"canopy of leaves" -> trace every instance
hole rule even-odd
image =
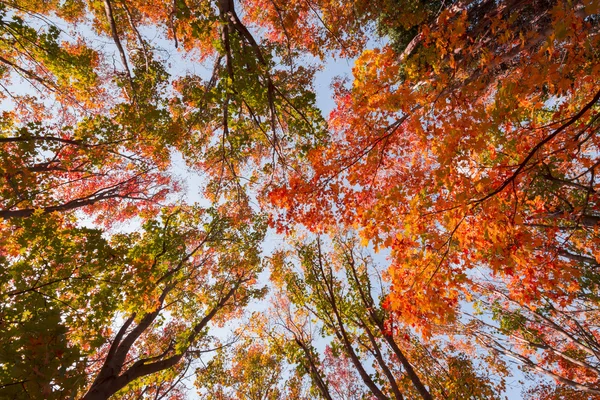
[[[0,398],[93,399],[184,398],[196,388],[198,397],[220,399],[502,399],[516,364],[532,383],[522,393],[534,399],[597,398],[600,394],[599,270],[600,266],[600,1],[592,0],[345,1],[341,0],[158,0],[8,0],[0,5]],[[337,62],[353,64],[352,77],[337,77],[332,83],[334,108],[328,117],[317,107],[316,76]],[[274,235],[284,243],[273,250]]]

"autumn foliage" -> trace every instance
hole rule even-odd
[[[10,0],[0,4],[0,398],[177,399],[192,396],[209,399],[500,399],[518,392],[531,399],[600,399],[600,197],[600,3],[596,0],[343,1],[339,0],[150,1],[132,0]],[[331,83],[333,109],[327,116],[318,105],[328,94],[314,88],[320,73],[340,65],[352,65],[351,76],[336,76]]]

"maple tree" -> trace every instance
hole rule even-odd
[[[506,388],[507,360],[515,360],[529,373],[551,377],[556,385],[540,381],[526,393],[543,398],[592,398],[600,393],[597,319],[600,211],[598,198],[600,5],[597,0],[459,0],[439,1],[243,0],[149,2],[137,0],[11,0],[0,3],[0,225],[0,393],[8,397],[81,398],[184,398],[186,381],[194,374],[199,395],[209,398],[498,398]],[[340,78],[333,81],[335,107],[327,119],[317,106],[314,79],[331,58],[354,63],[352,80]],[[260,254],[267,221],[293,245],[269,254]],[[184,179],[174,172],[183,165],[203,179],[193,184],[202,205],[190,200]],[[246,315],[266,294],[264,265],[271,274],[268,310]],[[369,248],[389,254],[389,271],[378,269],[367,254]],[[218,332],[231,327],[237,340],[230,343]],[[295,239],[305,230],[320,236],[316,241]]]
[[[219,354],[209,361],[205,367],[199,369],[196,374],[200,397],[207,399],[232,399],[255,400],[284,399],[308,399],[305,379],[299,374],[290,369],[289,365],[285,363],[283,354],[271,348],[258,331],[255,335],[249,335],[246,331],[235,345],[221,347]],[[259,324],[253,323],[257,329]]]
[[[37,214],[22,225],[13,227],[16,232],[4,247],[10,251],[3,258],[3,289],[3,312],[5,334],[12,338],[11,346],[4,349],[3,361],[5,365],[3,382],[11,382],[15,393],[28,392],[35,397],[35,387],[42,387],[39,393],[60,398],[67,393],[88,392],[82,398],[107,398],[131,383],[144,386],[144,376],[178,366],[171,374],[170,381],[175,378],[196,349],[208,346],[213,339],[207,329],[209,323],[221,323],[235,317],[250,299],[261,295],[263,290],[253,285],[260,270],[258,248],[262,235],[260,220],[253,231],[249,221],[237,222],[212,210],[185,207],[167,211],[160,220],[149,220],[140,233],[114,235],[110,241],[103,239],[99,230],[77,228],[72,222],[65,227],[56,214]],[[53,368],[57,360],[69,373],[63,372],[64,386],[58,385]],[[28,343],[25,358],[17,357],[24,343]],[[94,377],[93,382],[85,383],[88,375]],[[20,246],[26,246],[27,252],[19,252]],[[145,384],[157,384],[154,377]]]
[[[99,208],[105,211],[112,210],[112,218],[139,213],[142,207],[156,208],[156,204],[173,188],[170,177],[164,173],[169,159],[165,148],[171,141],[175,129],[169,115],[160,111],[166,76],[163,67],[156,62],[152,63],[153,68],[144,70],[136,69],[136,87],[143,89],[136,92],[136,104],[107,101],[108,91],[97,68],[100,56],[83,42],[73,43],[59,41],[59,30],[51,24],[46,33],[39,33],[19,16],[14,14],[8,19],[7,8],[3,3],[0,16],[4,19],[1,28],[3,43],[10,51],[0,62],[4,63],[2,97],[13,100],[14,109],[2,113],[2,167],[2,202],[0,214],[3,219],[27,217],[39,208],[48,212],[72,210],[83,207],[89,212]],[[13,94],[14,74],[9,73],[11,68],[28,81],[43,94],[39,96]],[[45,106],[51,102],[56,102],[56,107]],[[115,83],[120,84],[121,79],[117,76]]]
[[[555,303],[551,299],[545,298],[543,305],[537,308],[519,304],[506,293],[493,289],[489,289],[486,298],[482,298],[479,304],[479,313],[484,314],[484,309],[491,313],[490,319],[496,323],[487,322],[481,319],[472,320],[465,329],[471,330],[474,337],[494,351],[517,360],[529,369],[542,374],[583,393],[598,395],[597,383],[598,375],[598,344],[596,338],[597,329],[593,321],[597,318],[593,303],[589,298],[583,297],[574,302],[567,308]]]
[[[597,152],[598,113],[597,2],[482,2],[449,2],[438,7],[418,3],[415,7],[393,9],[396,23],[384,12],[382,22],[395,40],[382,48],[364,51],[353,68],[354,80],[350,85],[341,80],[335,84],[337,107],[329,118],[332,134],[327,144],[310,152],[295,174],[269,193],[269,200],[285,210],[276,221],[283,230],[288,221],[299,221],[314,231],[327,231],[341,224],[358,229],[365,243],[391,251],[391,281],[393,286],[386,305],[398,320],[430,337],[437,327],[457,322],[461,307],[476,294],[494,290],[509,296],[514,307],[524,307],[524,314],[554,303],[554,324],[563,324],[562,315],[578,311],[584,292],[594,310],[595,274],[598,263]],[[542,352],[543,363],[559,363],[571,378],[582,356],[568,358],[563,342],[544,344],[530,340],[526,347]],[[594,393],[597,386],[570,379],[550,366],[546,369],[521,352],[516,358],[528,368],[544,372],[564,384]],[[572,323],[582,324],[585,335],[598,335],[594,316],[574,313]]]
[[[337,237],[333,252],[327,252],[320,238],[312,243],[301,244],[296,250],[300,268],[279,254],[274,260],[278,265],[273,267],[273,279],[280,292],[276,301],[276,321],[285,328],[275,335],[287,335],[289,343],[295,343],[295,361],[305,359],[301,363],[324,398],[350,398],[360,390],[356,382],[363,381],[365,387],[364,392],[377,399],[430,398],[492,398],[501,390],[487,377],[478,375],[467,357],[451,346],[421,342],[414,333],[395,323],[383,306],[389,290],[371,259],[360,250],[357,239]],[[322,360],[312,352],[317,341],[318,336],[331,338]]]

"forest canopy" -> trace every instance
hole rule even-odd
[[[519,395],[531,399],[600,399],[600,0],[567,0],[286,0],[3,0],[0,11],[0,398],[13,399],[380,399],[502,399]],[[314,83],[324,70],[335,76],[328,92]],[[332,110],[326,114],[316,100],[332,94]],[[336,67],[352,64],[351,74],[338,74]]]

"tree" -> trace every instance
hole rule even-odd
[[[264,327],[260,322],[260,318],[255,315],[251,321],[251,326],[247,326],[248,331],[240,332],[240,337],[234,345],[221,347],[217,356],[210,360],[206,366],[197,370],[197,384],[201,398],[212,399],[268,400],[275,399],[308,399],[305,392],[305,387],[302,377],[293,371],[284,359],[284,355],[271,347],[259,330]]]
[[[388,290],[382,282],[381,274],[366,255],[362,254],[355,239],[338,236],[335,242],[335,250],[330,253],[325,251],[321,239],[297,246],[298,267],[289,262],[282,264],[282,259],[276,257],[277,266],[273,268],[273,278],[281,291],[276,313],[280,325],[284,327],[282,335],[292,335],[288,340],[295,343],[309,360],[316,356],[314,348],[316,340],[310,332],[308,321],[313,320],[322,335],[330,343],[321,362],[311,361],[313,371],[306,368],[323,398],[345,398],[343,392],[361,381],[366,393],[379,399],[430,398],[493,398],[498,390],[488,378],[479,375],[464,355],[448,346],[436,346],[420,341],[415,335],[390,321],[383,303]]]
[[[0,282],[2,295],[1,326],[2,349],[1,356],[3,367],[0,373],[1,395],[11,398],[33,398],[42,394],[47,398],[62,398],[75,395],[85,381],[86,356],[103,342],[107,327],[107,320],[115,311],[118,300],[119,260],[121,254],[114,250],[98,230],[78,228],[72,219],[56,214],[44,214],[38,212],[18,224],[14,222],[4,222],[4,232],[10,232],[11,236],[3,236],[2,243]]]
[[[17,249],[26,243],[29,251],[4,255],[3,261],[3,303],[7,345],[3,359],[15,367],[4,370],[3,387],[22,393],[23,388],[40,386],[51,395],[59,397],[77,393],[87,399],[105,399],[125,388],[125,393],[144,383],[143,378],[154,373],[171,371],[167,381],[175,380],[198,349],[210,345],[209,326],[235,317],[251,298],[262,296],[263,290],[253,286],[260,268],[257,249],[263,234],[262,223],[238,220],[196,207],[182,207],[164,212],[162,221],[149,220],[141,233],[114,235],[108,243],[98,231],[73,227],[61,228],[58,214],[36,214],[37,218],[29,218],[5,248]],[[53,367],[58,360],[66,371],[65,386],[58,385]],[[55,229],[58,235],[44,234],[35,231]],[[93,381],[86,382],[85,375],[94,377]]]
[[[365,241],[392,252],[390,308],[404,323],[417,326],[427,335],[434,326],[455,321],[461,305],[478,289],[476,271],[484,268],[484,276],[501,281],[516,301],[537,306],[547,297],[569,303],[577,297],[576,277],[598,264],[593,255],[598,252],[596,191],[598,114],[597,67],[597,3],[552,2],[448,2],[433,19],[428,8],[419,6],[422,16],[413,27],[395,27],[418,32],[400,53],[400,44],[363,52],[354,66],[354,81],[351,86],[337,83],[337,108],[329,119],[333,134],[328,144],[311,152],[301,172],[270,192],[271,202],[284,209],[286,219],[301,222],[311,229],[324,230],[339,223],[358,228]]]
[[[590,395],[599,395],[598,382],[598,337],[597,311],[594,300],[584,297],[566,306],[547,298],[543,306],[536,308],[526,305],[521,305],[504,292],[488,287],[488,296],[478,301],[479,314],[491,313],[491,318],[495,323],[486,322],[482,317],[473,320],[464,328],[472,331],[474,336],[493,351],[517,361],[525,370],[543,374],[565,386]],[[544,391],[548,388],[544,386],[539,389]]]
[[[532,398],[548,400],[577,399],[588,400],[593,400],[598,397],[593,395],[588,394],[562,386],[557,387],[550,385],[540,385],[531,389],[527,392],[528,398]]]
[[[448,2],[436,16],[422,3],[407,11],[419,14],[412,25],[386,27],[400,35],[394,45],[363,53],[355,65],[353,87],[337,84],[337,107],[330,121],[335,134],[328,145],[311,153],[305,172],[271,193],[271,200],[284,209],[288,217],[316,230],[342,219],[347,226],[358,226],[365,241],[392,251],[392,288],[388,305],[400,322],[419,327],[426,336],[438,325],[456,321],[461,305],[486,286],[486,279],[526,313],[534,312],[539,323],[541,308],[554,303],[553,312],[571,313],[582,308],[576,304],[587,290],[597,293],[588,283],[597,265],[598,242],[597,173],[598,92],[595,78],[597,65],[597,4],[552,2]],[[545,356],[574,373],[573,359],[565,361],[565,350],[555,349],[546,336]],[[564,315],[553,315],[555,326],[562,326]],[[558,380],[582,390],[581,386],[555,375]],[[475,271],[484,269],[483,283]],[[590,317],[572,313],[574,320]],[[519,359],[526,364],[533,362],[527,357]],[[535,361],[529,367],[541,368]],[[413,31],[413,39],[404,39]]]

